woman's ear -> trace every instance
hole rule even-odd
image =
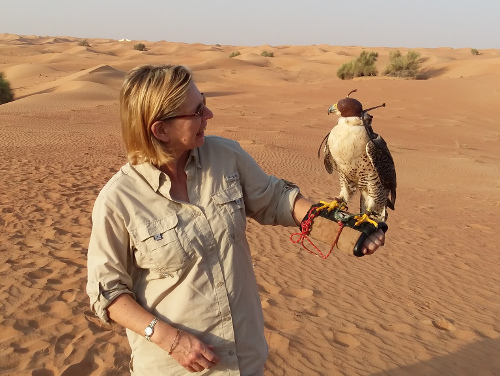
[[[155,137],[159,140],[163,142],[168,142],[169,138],[166,125],[165,122],[161,121],[157,121],[151,125],[151,131]]]

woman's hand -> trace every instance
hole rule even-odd
[[[215,346],[205,344],[195,336],[185,331],[181,330],[177,331],[176,328],[160,320],[154,327],[154,331],[150,338],[153,343],[155,343],[168,353],[171,352],[171,356],[190,372],[198,372],[212,367],[221,360],[213,351]],[[107,309],[110,319],[141,335],[144,335],[144,329],[152,320],[155,317],[138,304],[130,294],[122,294],[115,299]]]
[[[199,372],[214,366],[221,360],[213,351],[215,346],[205,344],[195,336],[187,332],[180,330],[177,339],[173,338],[171,346],[165,351],[171,351],[171,356],[183,366],[183,367],[190,372]]]

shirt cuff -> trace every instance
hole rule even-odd
[[[107,291],[102,291],[101,287],[99,282],[95,281],[89,281],[87,285],[87,293],[90,299],[90,303],[91,309],[102,321],[109,324],[111,321],[107,313],[107,307],[119,296],[123,294],[129,294],[133,296],[135,295],[129,290],[127,289],[119,289]]]
[[[291,182],[284,180],[285,184],[284,189],[283,187],[284,193],[280,200],[278,211],[280,219],[279,223],[284,226],[295,226],[297,225],[293,216],[293,211],[296,199],[300,192],[298,186]]]

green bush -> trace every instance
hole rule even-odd
[[[375,63],[378,57],[378,53],[374,52],[369,52],[363,51],[358,58],[342,65],[337,72],[337,76],[343,80],[347,79],[351,79],[355,77],[368,76],[376,76],[378,72],[375,67]]]
[[[398,49],[397,51],[391,51],[389,58],[390,60],[384,72],[384,75],[387,76],[407,78],[411,78],[418,79],[423,77],[419,70],[422,60],[419,53],[414,51],[408,51],[407,55],[402,55]]]
[[[0,105],[6,103],[10,102],[14,100],[14,93],[10,86],[10,84],[4,77],[3,73],[1,71],[0,74]]]
[[[471,54],[474,55],[479,55],[479,51],[477,49],[473,48],[471,50]]]
[[[238,51],[234,51],[236,52],[232,52],[229,57],[232,58],[240,55],[242,54]]]
[[[272,52],[268,52],[265,50],[261,52],[261,56],[268,57],[274,57],[274,54]]]
[[[134,45],[134,50],[145,51],[147,50],[145,45],[143,43],[139,43]]]
[[[79,46],[90,47],[90,45],[87,40],[88,39],[84,39],[80,41],[79,42],[78,44]]]

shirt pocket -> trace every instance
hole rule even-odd
[[[222,215],[228,224],[229,230],[231,234],[237,235],[240,233],[244,233],[246,226],[246,216],[242,188],[240,184],[235,184],[212,195],[212,199],[217,205]]]
[[[244,209],[244,203],[242,190],[241,185],[237,184],[229,187],[214,194],[212,196],[213,199],[218,205],[225,206],[225,209],[232,213],[238,212],[239,210]]]
[[[180,240],[176,230],[178,219],[175,213],[164,218],[150,222],[136,228],[135,232],[139,243],[138,249],[140,254],[136,258],[140,267],[149,268],[165,276],[169,276],[184,268],[186,264],[193,254],[192,248],[189,242]],[[140,260],[149,261],[153,265],[140,265]]]

